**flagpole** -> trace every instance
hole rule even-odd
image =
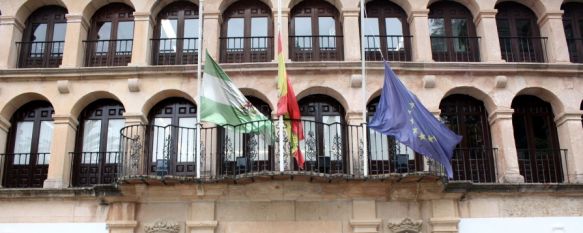
[[[367,109],[366,82],[365,59],[365,35],[364,31],[365,21],[364,22],[365,16],[365,0],[360,0],[361,30],[361,65],[362,87],[362,102],[363,106],[362,117],[365,127],[362,127],[363,131],[362,133],[363,137],[363,164],[364,176],[367,177],[368,175],[368,153],[367,130],[366,124],[367,120]]]
[[[198,49],[197,66],[197,92],[198,98],[197,111],[196,144],[196,178],[200,180],[201,172],[201,165],[202,167],[201,158],[201,98],[201,94],[202,68],[201,70],[202,64],[202,40],[203,12],[203,8],[204,0],[199,0],[198,31],[198,38],[197,45]]]
[[[284,124],[282,115],[281,114],[278,118],[279,144],[279,171],[282,172],[284,171],[284,141],[283,124]],[[277,19],[278,19],[277,23],[278,31],[278,37],[281,37],[282,17],[282,13],[281,0],[278,0],[277,15]],[[278,38],[279,40],[282,38]]]

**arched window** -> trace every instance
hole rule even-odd
[[[462,141],[458,144],[451,162],[453,168],[454,180],[468,180],[474,182],[495,182],[495,170],[493,158],[493,150],[491,144],[490,130],[487,116],[489,116],[482,102],[472,97],[466,95],[456,94],[447,97],[442,100],[440,105],[441,117],[447,126],[456,133],[463,136]]]
[[[305,139],[300,144],[300,148],[305,158],[304,170],[309,171],[331,174],[340,173],[344,173],[348,170],[347,166],[346,149],[345,121],[344,120],[345,112],[341,104],[333,98],[325,95],[316,94],[302,98],[299,103],[304,134]]]
[[[273,58],[274,47],[273,46],[273,26],[272,13],[268,6],[258,0],[242,0],[235,3],[227,8],[224,13],[225,20],[223,22],[220,41],[221,45],[221,62],[230,63],[255,62],[270,62]]]
[[[559,147],[558,138],[552,108],[550,104],[536,97],[523,95],[515,97],[512,103],[512,108],[514,109],[513,120],[514,136],[518,154],[518,161],[521,175],[524,176],[525,182],[532,183],[555,183],[563,181],[562,158],[562,152]]]
[[[496,16],[497,28],[499,36],[502,58],[508,62],[545,62],[543,47],[546,50],[546,38],[540,37],[540,34],[537,22],[537,16],[528,8],[521,4],[509,1],[500,3],[495,6],[498,11]]]
[[[369,130],[368,140],[369,148],[368,150],[369,154],[369,174],[373,175],[393,173],[408,173],[418,171],[423,171],[423,160],[422,156],[418,154],[410,148],[394,139],[394,137],[384,135],[374,130]],[[368,103],[367,107],[368,117],[367,121],[370,121],[376,110],[381,97],[376,97]]]
[[[88,186],[98,184],[106,184],[113,183],[116,177],[118,165],[120,161],[120,130],[125,126],[125,121],[123,116],[124,108],[119,102],[109,99],[105,99],[96,101],[85,108],[79,118],[79,123],[78,138],[74,155],[74,186]]]
[[[224,175],[237,175],[250,172],[272,171],[275,166],[273,156],[274,150],[270,134],[275,129],[263,129],[270,132],[248,133],[244,133],[245,129],[252,127],[255,125],[265,123],[263,122],[253,122],[235,126],[224,126],[219,128],[219,140],[221,155],[222,170],[220,173]],[[246,96],[247,100],[265,116],[269,119],[272,111],[268,104],[258,98],[251,96]]]
[[[479,56],[478,49],[479,39],[476,35],[473,19],[471,12],[461,4],[450,1],[440,1],[432,4],[431,3],[429,15],[429,28],[433,58],[435,61],[456,62],[475,62],[479,61]]]
[[[366,14],[364,31],[366,39],[365,50],[366,60],[373,60],[382,61],[383,59],[391,61],[411,61],[411,37],[409,33],[409,28],[406,13],[397,5],[388,1],[376,0],[366,4]]]
[[[566,37],[569,50],[570,57],[570,61],[574,63],[583,63],[583,17],[580,12],[583,12],[583,4],[574,2],[570,2],[562,5],[561,9],[564,10],[563,19],[564,30]]]
[[[151,153],[150,160],[149,172],[159,175],[176,175],[183,176],[194,175],[196,171],[195,163],[196,149],[195,145],[197,108],[192,102],[183,98],[168,98],[154,106],[150,113],[148,118],[150,123],[149,134],[149,142]]]
[[[39,9],[30,15],[27,21],[23,36],[22,41],[17,43],[19,51],[18,67],[23,68],[60,67],[63,55],[65,34],[66,30],[66,20],[65,16],[67,13],[67,9],[57,6],[47,6]]]
[[[52,142],[53,130],[53,121],[52,116],[54,112],[53,108],[50,103],[43,101],[34,101],[25,105],[18,109],[11,119],[11,127],[9,131],[9,142],[7,148],[7,152],[4,163],[4,176],[3,187],[42,187],[44,181],[47,177]]]
[[[126,66],[131,60],[133,42],[134,22],[133,9],[125,4],[119,3],[112,3],[103,7],[96,12],[92,18],[91,26],[86,44],[86,66]]]
[[[158,15],[155,30],[156,39],[152,40],[154,53],[153,60],[153,65],[196,64],[199,52],[197,47],[198,35],[198,6],[192,3],[184,1],[179,1],[166,6]]]
[[[339,18],[339,14],[336,8],[330,4],[322,0],[305,0],[294,7],[291,11],[290,32],[290,39],[289,43],[290,49],[290,56],[293,61],[316,61],[339,60],[343,60],[343,51],[342,28]]]

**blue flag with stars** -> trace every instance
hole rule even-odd
[[[450,130],[430,113],[421,103],[414,94],[410,92],[398,78],[385,60],[385,78],[380,100],[376,111],[369,124],[369,127],[385,135],[395,136],[395,139],[408,146],[417,152],[427,157],[439,162],[445,167],[448,177],[453,178],[453,173],[450,161],[456,146],[463,138]]]

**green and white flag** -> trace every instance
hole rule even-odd
[[[262,132],[271,131],[271,121],[255,108],[245,97],[233,83],[229,77],[211,57],[207,51],[203,75],[200,100],[201,108],[201,121],[211,122],[220,125],[227,125],[238,126],[242,133]]]

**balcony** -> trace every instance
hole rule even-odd
[[[290,60],[304,62],[311,61],[339,61],[343,60],[343,47],[344,45],[342,36],[290,36],[289,40],[290,50]]]
[[[567,38],[567,43],[570,57],[570,61],[573,63],[583,63],[583,38]]]
[[[480,37],[461,37],[439,36],[431,36],[430,38],[432,50],[432,56],[434,61],[441,62],[480,62],[479,43]]]
[[[453,176],[453,180],[460,181],[468,181],[476,183],[492,183],[496,182],[496,167],[497,149],[489,148],[455,148],[454,155],[451,161],[454,172]]]
[[[274,58],[274,46],[273,37],[221,37],[220,40],[221,49],[220,60],[221,63],[244,63],[267,62],[271,62]]]
[[[506,60],[506,62],[522,62],[539,63],[543,63],[548,60],[546,56],[547,52],[546,49],[547,41],[548,37],[499,37],[502,56],[502,59]]]
[[[412,36],[388,36],[368,35],[364,37],[366,41],[365,46],[365,60],[370,61],[381,61],[385,60],[390,61],[411,61],[411,44]]]
[[[34,154],[28,153],[14,153],[10,154],[0,154],[0,164],[3,164],[4,169],[2,186],[9,188],[25,188],[42,187],[45,179],[47,178],[50,155],[49,153],[38,153]]]
[[[176,65],[193,64],[197,64],[198,55],[199,51],[197,47],[198,38],[162,38],[160,39],[151,39],[152,43],[153,53],[152,61],[153,65]]]
[[[85,61],[85,65],[88,67],[111,66],[127,66],[131,61],[132,54],[133,40],[131,39],[123,39],[121,40],[100,40],[84,41],[86,54]]]
[[[44,41],[40,42],[18,42],[16,43],[18,51],[18,68],[56,68],[60,66],[62,61],[64,48],[64,41]]]
[[[562,183],[564,180],[564,175],[563,168],[567,167],[567,149],[517,149],[518,159],[518,163],[521,175],[524,177],[526,183]]]
[[[70,153],[73,162],[72,179],[73,186],[79,187],[82,186],[91,186],[97,184],[109,184],[115,182],[117,177],[119,164],[119,160],[120,152],[77,152],[75,153]]]

